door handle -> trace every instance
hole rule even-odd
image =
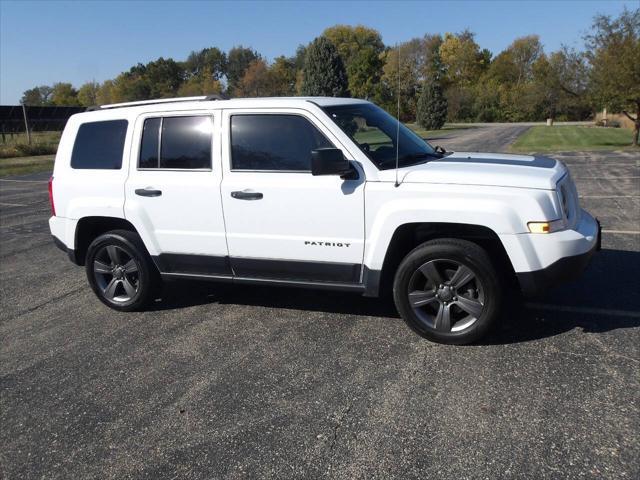
[[[263,198],[263,194],[259,192],[248,191],[246,190],[244,191],[235,191],[231,192],[231,197],[236,199],[247,200],[258,200]]]
[[[146,187],[148,188],[140,189],[136,189],[135,192],[137,195],[149,197],[157,197],[162,195],[162,191],[160,190],[150,189],[152,188]]]

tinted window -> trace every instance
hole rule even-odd
[[[238,170],[275,170],[310,171],[311,151],[320,148],[329,148],[333,147],[323,134],[305,118],[295,115],[232,115],[231,122],[232,168]]]
[[[169,117],[163,118],[161,139],[160,168],[185,168],[190,169],[211,168],[211,149],[212,127],[211,117]]]
[[[71,167],[75,169],[121,169],[124,145],[128,122],[125,120],[108,121],[85,123],[80,126],[74,144],[71,160]]]
[[[157,168],[159,165],[158,159],[159,149],[159,135],[161,122],[161,118],[151,118],[145,120],[143,130],[139,164],[139,168]]]

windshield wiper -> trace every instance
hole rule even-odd
[[[427,152],[417,152],[415,153],[406,155],[401,158],[399,163],[406,162],[404,161],[411,160],[418,160],[430,158],[438,158],[438,159],[442,157],[443,156],[437,153]]]

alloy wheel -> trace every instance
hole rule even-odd
[[[129,301],[134,298],[140,287],[139,267],[137,261],[121,247],[114,245],[108,245],[101,248],[94,257],[93,268],[94,277],[99,288],[106,299],[115,303],[124,303]]]
[[[420,266],[412,275],[408,285],[408,299],[412,309],[419,319],[428,327],[442,333],[458,332],[467,328],[474,324],[482,314],[485,302],[484,289],[482,284],[478,277],[471,267],[455,260],[447,259],[435,259],[427,262]]]

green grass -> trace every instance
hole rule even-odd
[[[607,128],[576,126],[534,126],[516,140],[511,146],[511,150],[515,152],[575,151],[602,150],[615,150],[623,148],[631,148],[632,138],[632,131],[620,128]]]
[[[0,140],[0,159],[50,154],[55,154],[61,136],[61,132],[33,132],[31,135],[31,145],[29,145],[26,133],[12,134],[5,134],[4,141]]]
[[[414,123],[409,124],[404,124],[412,130],[422,138],[428,141],[430,138],[443,136],[441,135],[446,134],[453,134],[465,129],[476,128],[473,126],[461,124],[446,124],[442,129],[438,130],[427,130]]]
[[[42,156],[38,156],[14,158],[0,159],[0,177],[47,171],[53,171],[53,165],[54,155],[44,155]]]

